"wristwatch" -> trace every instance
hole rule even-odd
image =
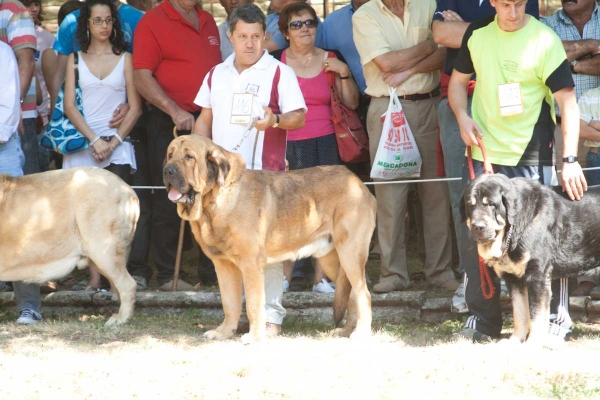
[[[570,156],[563,158],[562,161],[568,163],[573,163],[578,161],[578,157],[574,156]]]
[[[573,60],[570,64],[570,69],[573,74],[577,72],[574,71],[574,67],[578,64],[578,61],[577,60]]]
[[[280,115],[276,114],[275,113],[276,121],[272,126],[273,128],[277,128],[279,124],[280,120],[279,116]]]

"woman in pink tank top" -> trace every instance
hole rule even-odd
[[[305,125],[300,129],[288,131],[288,139],[286,155],[291,170],[317,166],[342,164],[340,159],[332,120],[331,97],[327,74],[335,75],[334,84],[343,104],[350,109],[357,109],[359,102],[359,93],[348,66],[334,54],[315,46],[316,32],[319,21],[313,8],[303,1],[286,6],[281,12],[279,18],[279,29],[289,42],[289,48],[271,53],[273,56],[292,68],[296,74],[307,108]],[[333,288],[327,281],[321,268],[315,263],[313,291],[326,292],[333,292]],[[285,279],[291,283],[293,264],[287,262],[284,266]]]

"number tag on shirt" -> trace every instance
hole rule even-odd
[[[251,93],[233,93],[233,101],[231,113],[231,118],[230,122],[233,124],[250,124],[252,121],[252,117],[253,101],[254,95]]]
[[[500,113],[502,117],[510,116],[520,114],[524,112],[524,108],[523,103],[520,82],[513,82],[515,83],[510,83],[498,85],[498,93]]]

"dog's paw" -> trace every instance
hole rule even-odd
[[[355,331],[351,333],[350,338],[351,339],[355,341],[368,340],[372,337],[370,329],[366,330],[360,330],[356,329]]]
[[[497,342],[498,345],[503,346],[514,346],[521,345],[522,343],[520,339],[516,337],[512,336],[510,338],[506,339],[502,339]]]
[[[534,335],[529,337],[526,343],[529,347],[530,346],[545,348],[552,350],[556,350],[564,347],[565,343],[564,339],[555,335],[544,333],[546,334]]]
[[[245,333],[247,334],[242,335],[241,339],[240,339],[243,344],[249,344],[258,343],[265,340],[266,338],[266,334],[264,335],[255,334],[249,333]]]
[[[218,329],[210,330],[208,331],[203,334],[203,337],[210,340],[224,340],[229,338],[233,336],[233,331],[232,333],[228,335],[223,333],[222,331],[217,328]]]
[[[106,323],[105,325],[106,327],[110,327],[122,325],[126,323],[128,319],[122,318],[118,315],[120,314],[113,314]]]
[[[515,332],[507,340],[512,342],[516,344],[522,344],[526,342],[528,336],[528,332]]]
[[[350,337],[352,334],[352,330],[343,327],[341,328],[336,328],[331,331],[330,332],[331,335],[337,337]]]

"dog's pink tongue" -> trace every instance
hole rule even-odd
[[[176,188],[172,187],[171,188],[168,194],[168,198],[172,201],[174,201],[174,202],[178,200],[182,197],[182,193],[179,192]]]

